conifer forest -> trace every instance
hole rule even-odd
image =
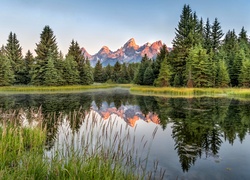
[[[224,33],[218,18],[212,20],[198,16],[189,5],[184,5],[179,20],[178,25],[175,29],[175,36],[172,42],[172,50],[168,51],[166,45],[163,46],[155,59],[151,59],[145,54],[140,63],[121,63],[117,61],[114,66],[108,65],[104,67],[99,60],[95,67],[91,67],[90,62],[83,54],[80,46],[76,40],[71,41],[66,55],[64,56],[58,48],[56,38],[53,31],[50,26],[45,26],[40,35],[40,41],[36,43],[35,56],[29,49],[26,54],[22,54],[22,47],[16,34],[10,31],[6,44],[1,47],[0,52],[0,86],[23,85],[48,86],[79,85],[89,85],[95,82],[122,83],[132,83],[140,85],[150,85],[162,87],[170,86],[177,87],[250,87],[250,44],[249,37],[246,30],[242,27],[240,32],[235,32],[234,28]]]

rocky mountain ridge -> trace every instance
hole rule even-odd
[[[145,43],[145,44],[141,46],[137,45],[134,38],[131,38],[120,48],[115,51],[111,51],[107,46],[103,46],[96,54],[92,55],[91,55],[87,52],[85,48],[82,48],[82,52],[86,58],[90,59],[90,64],[94,67],[97,62],[99,59],[103,66],[107,66],[109,64],[113,66],[118,60],[121,63],[133,63],[140,62],[142,58],[146,53],[149,58],[155,58],[157,54],[160,50],[163,45],[162,41],[157,41],[151,44],[149,43]]]

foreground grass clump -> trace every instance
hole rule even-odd
[[[34,115],[26,115],[29,113],[23,110],[17,111],[9,111],[7,112],[1,111],[0,120],[0,179],[93,179],[147,179],[153,176],[153,172],[146,171],[147,159],[147,154],[144,156],[137,155],[146,147],[147,142],[142,141],[136,142],[135,137],[131,136],[132,132],[129,131],[128,127],[114,128],[117,124],[112,120],[107,123],[103,121],[99,121],[95,115],[86,117],[81,110],[74,112],[70,115],[60,115],[54,125],[58,127],[54,145],[48,149],[45,145],[49,127],[43,124],[44,120],[40,109],[37,110],[30,110]],[[79,130],[74,130],[74,127],[70,126],[70,122],[74,122],[77,120],[82,122]],[[26,121],[27,117],[36,117],[40,119],[31,120]],[[136,148],[135,143],[141,143],[141,149]],[[162,179],[165,172],[162,172]],[[35,123],[31,121],[40,121]]]
[[[216,97],[221,96],[231,97],[244,98],[250,98],[250,89],[230,88],[185,88],[165,87],[161,87],[143,86],[135,86],[130,88],[131,93],[140,94],[160,95],[169,96],[176,96],[185,97],[204,96]]]
[[[37,128],[32,129],[20,127],[12,124],[6,125],[7,124],[0,126],[0,179],[17,179],[21,178],[28,179],[32,178],[33,179],[46,178],[47,169],[46,165],[43,161],[43,150],[46,134],[43,129]]]

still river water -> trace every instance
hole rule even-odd
[[[130,129],[135,129],[136,136],[140,136],[150,137],[157,126],[158,129],[150,148],[148,169],[152,168],[154,161],[158,161],[158,166],[165,170],[165,179],[250,179],[250,101],[242,101],[234,99],[222,98],[210,98],[206,97],[192,98],[187,99],[183,98],[171,98],[133,95],[126,89],[114,88],[116,89],[101,90],[81,93],[61,94],[30,94],[8,95],[0,95],[0,108],[3,111],[10,109],[20,109],[41,108],[44,115],[52,113],[68,113],[79,110],[80,107],[88,113],[95,113],[104,121],[109,121],[112,117],[122,125],[128,125]],[[53,148],[57,131],[53,131],[54,127],[52,122],[48,125],[52,129],[47,138],[48,149]],[[74,126],[70,126],[74,132],[80,129],[84,122],[73,122]]]

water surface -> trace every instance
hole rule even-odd
[[[137,137],[151,138],[156,126],[158,129],[150,149],[148,169],[153,167],[154,161],[158,161],[158,167],[166,170],[165,175],[166,179],[250,179],[250,153],[249,149],[250,145],[250,102],[224,98],[210,98],[206,97],[192,98],[187,99],[183,98],[169,98],[131,95],[128,90],[116,88],[117,89],[101,90],[90,92],[66,94],[31,94],[9,95],[0,95],[0,107],[2,112],[12,109],[21,109],[27,110],[31,108],[41,108],[43,116],[52,117],[51,114],[54,114],[53,118],[48,121],[49,128],[47,138],[47,149],[52,149],[59,137],[68,131],[75,132],[81,131],[85,122],[74,122],[68,121],[66,128],[62,132],[62,124],[56,122],[56,117],[61,114],[68,115],[80,109],[84,111],[86,116],[91,113],[94,114],[103,121],[117,121],[118,125],[127,126],[132,130],[136,128],[135,132]]]

